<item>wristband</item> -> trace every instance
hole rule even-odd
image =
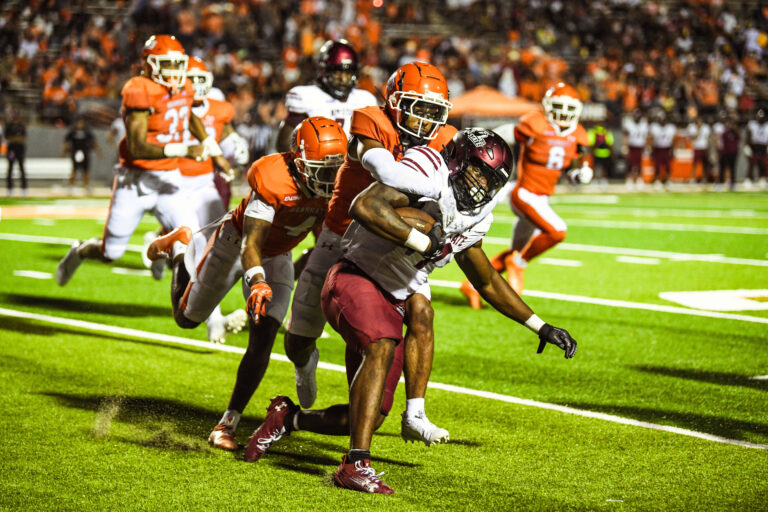
[[[178,157],[185,157],[187,154],[187,146],[182,143],[169,143],[163,146],[163,155],[169,158]]]
[[[244,276],[243,276],[247,285],[251,287],[251,280],[254,276],[258,274],[262,274],[266,278],[265,272],[262,266],[254,266],[245,271]]]
[[[540,319],[535,313],[523,324],[535,333],[538,333],[541,327],[546,323]]]
[[[429,248],[430,244],[430,240],[428,236],[420,232],[414,228],[411,228],[406,241],[405,240],[404,246],[417,251],[423,253]]]
[[[222,151],[220,147],[213,137],[209,136],[204,139],[201,143],[206,150],[209,157],[222,156]]]

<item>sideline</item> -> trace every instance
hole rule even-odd
[[[672,433],[704,440],[756,449],[768,450],[768,445],[727,438],[701,432],[672,426],[656,424],[613,415],[505,395],[447,384],[430,382],[427,387],[449,392],[549,410],[616,423]],[[80,328],[93,331],[125,335],[130,337],[185,345],[231,353],[242,354],[246,351],[243,348],[212,343],[180,337],[127,328],[118,327],[91,322],[0,308],[0,315]],[[318,368],[345,373],[346,369],[342,366],[319,361]],[[283,362],[290,362],[285,355],[273,353],[269,358]]]

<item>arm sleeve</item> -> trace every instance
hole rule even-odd
[[[433,199],[439,198],[440,190],[437,175],[442,158],[437,152],[430,148],[424,147],[410,148],[400,162],[396,162],[392,153],[383,148],[372,148],[365,152],[361,162],[364,168],[369,171],[376,180],[386,185],[406,193]]]
[[[248,217],[259,219],[272,223],[275,215],[275,209],[270,205],[261,200],[256,194],[251,194],[251,196],[245,210],[244,215]]]

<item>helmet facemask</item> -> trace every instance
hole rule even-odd
[[[344,64],[331,68],[326,68],[320,79],[323,89],[335,99],[345,101],[351,92],[356,87],[358,80],[358,70],[356,65],[348,64]]]
[[[423,94],[412,92],[395,91],[389,98],[389,107],[397,113],[395,121],[398,128],[404,132],[421,140],[431,140],[435,138],[440,127],[447,122],[449,112],[452,106],[451,102],[447,101],[440,93],[427,93]],[[408,127],[413,119],[419,123],[413,127]]]
[[[466,214],[474,213],[487,204],[490,203],[506,182],[501,173],[493,170],[485,163],[474,158],[463,163],[460,169],[451,173],[449,179],[459,211]]]
[[[200,69],[192,68],[186,74],[187,78],[189,79],[195,92],[194,97],[195,100],[200,101],[206,98],[213,85],[213,74],[208,71],[203,71]]]
[[[542,100],[545,110],[547,118],[558,130],[562,134],[569,133],[577,127],[583,107],[582,102],[578,99],[562,95],[564,96],[556,96],[546,97]]]
[[[169,52],[168,54],[156,55],[150,55],[145,59],[151,71],[151,79],[159,84],[174,89],[178,89],[182,87],[186,79],[188,56],[178,52]]]
[[[306,158],[306,154],[302,143],[299,149],[301,156],[294,159],[295,165],[305,184],[310,191],[317,196],[327,198],[331,197],[333,192],[337,171],[344,161],[345,157],[344,154],[340,154],[326,155],[323,160],[311,160]]]

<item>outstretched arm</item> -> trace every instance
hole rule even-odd
[[[272,291],[266,281],[266,276],[262,264],[261,252],[272,224],[267,220],[248,216],[244,216],[243,241],[241,256],[241,261],[244,272],[243,278],[246,285],[250,287],[251,291],[247,301],[247,311],[257,324],[261,316],[265,313],[266,305],[272,298]]]
[[[475,288],[487,302],[491,304],[496,310],[519,323],[524,325],[539,335],[540,342],[537,352],[541,353],[548,342],[552,343],[565,351],[565,358],[572,358],[577,348],[577,342],[564,330],[543,322],[531,309],[512,289],[493,267],[481,247],[481,241],[474,245],[457,254],[456,260],[462,270]]]

